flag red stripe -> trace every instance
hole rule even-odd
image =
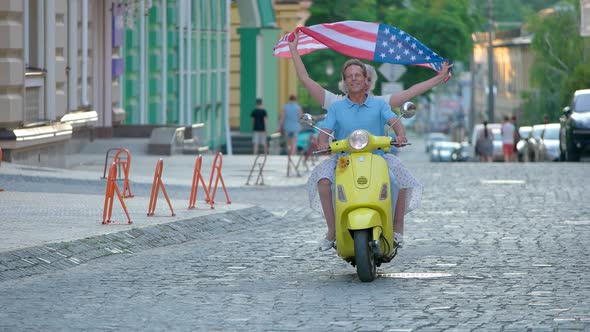
[[[301,30],[302,31],[330,48],[335,50],[343,54],[356,58],[369,60],[373,60],[374,56],[373,51],[367,50],[352,46],[349,39],[347,44],[347,40],[335,40],[306,27],[302,27]]]
[[[323,49],[327,49],[328,47],[302,32],[299,32],[298,53],[301,55],[307,54],[317,50]],[[275,56],[285,58],[291,58],[288,42],[288,37],[293,33],[289,33],[282,37],[274,48],[273,52]]]
[[[373,28],[375,31],[366,31],[359,29],[361,26],[355,27],[352,26],[358,26],[354,24],[351,25],[342,23],[336,23],[332,24],[327,24],[323,25],[324,28],[331,29],[348,36],[356,38],[361,39],[374,43],[376,42],[377,38],[378,24],[370,24],[375,27],[368,26],[365,24],[364,28]]]

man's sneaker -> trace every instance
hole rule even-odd
[[[394,232],[394,242],[396,246],[401,247],[403,242],[403,234]]]
[[[320,239],[318,243],[318,247],[319,251],[326,251],[335,247],[334,246],[335,241],[333,240],[329,240],[324,237],[321,239]]]

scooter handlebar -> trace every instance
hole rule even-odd
[[[412,144],[408,142],[399,144],[395,143],[396,142],[392,140],[391,145],[394,146],[399,147],[403,147],[409,145],[410,145]]]
[[[325,148],[327,149],[315,150],[311,153],[316,154],[320,154],[324,153],[331,152],[331,148]]]

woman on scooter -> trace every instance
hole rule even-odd
[[[419,206],[423,187],[397,158],[388,154],[386,158],[390,167],[396,175],[396,181],[400,189],[394,214],[395,240],[401,245],[403,231],[404,215]],[[308,185],[308,191],[312,207],[319,206],[318,197],[325,216],[329,232],[319,240],[319,250],[327,250],[333,247],[334,241],[334,215],[332,207],[332,200],[331,187],[323,188],[319,186],[320,179],[332,179],[335,167],[335,159],[329,158],[316,167],[309,178]],[[289,44],[290,51],[298,77],[313,97],[327,110],[333,102],[346,98],[345,96],[334,94],[324,89],[316,82],[311,79],[297,51],[298,38],[296,37]],[[429,90],[445,80],[452,65],[445,63],[441,72],[436,76],[426,81],[417,84],[397,94],[374,97],[387,101],[392,108],[397,107],[412,98]],[[377,75],[373,67],[366,65],[368,70],[367,86],[365,91],[371,94],[375,86]],[[342,80],[339,85],[342,91],[347,93],[346,86]],[[404,137],[399,139],[405,139],[405,132]]]

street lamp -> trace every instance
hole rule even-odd
[[[328,59],[326,67],[326,74],[329,78],[330,77],[334,74],[334,68],[333,63],[331,59]]]
[[[488,87],[494,87],[493,66],[494,57],[493,50],[493,0],[488,0]],[[488,98],[488,121],[494,122],[494,95],[493,88],[488,88],[487,96]]]

